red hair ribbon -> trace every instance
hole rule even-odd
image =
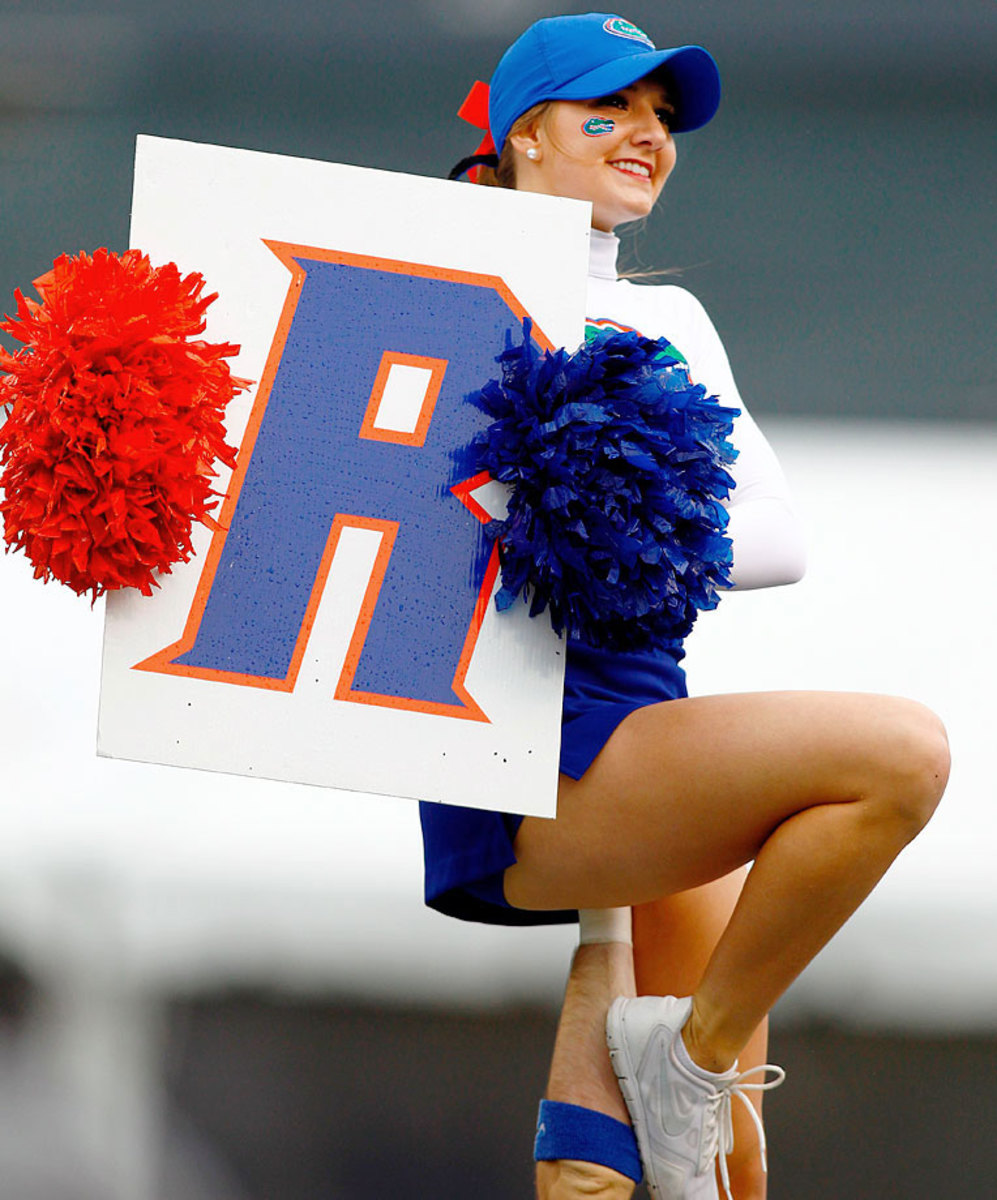
[[[496,150],[489,128],[488,112],[489,94],[489,85],[479,80],[474,83],[459,110],[457,115],[473,126],[483,131],[485,136],[476,150],[475,154],[495,154]]]

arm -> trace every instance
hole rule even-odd
[[[734,559],[731,575],[734,588],[743,590],[794,583],[802,577],[806,564],[806,549],[801,524],[793,508],[785,478],[773,450],[743,404],[739,402],[743,414],[735,420],[733,440],[739,454],[731,472],[737,483],[728,504],[729,517],[728,534],[733,541]]]
[[[741,409],[741,415],[735,419],[732,440],[739,453],[731,471],[736,483],[728,504],[729,518],[728,534],[733,541],[734,557],[732,574],[733,588],[743,590],[787,584],[800,580],[806,567],[806,550],[802,526],[794,509],[785,477],[773,450],[740,397],[722,341],[700,303],[690,296],[695,313],[691,363],[693,379],[701,383],[725,405]]]

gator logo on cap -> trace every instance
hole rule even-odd
[[[603,28],[608,33],[631,40],[641,42],[653,50],[655,46],[651,39],[637,26],[619,17],[610,17],[604,23]]]

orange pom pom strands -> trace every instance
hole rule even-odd
[[[196,272],[183,277],[174,263],[155,268],[137,249],[118,255],[102,248],[91,255],[61,256],[50,271],[35,282],[40,304],[16,292],[17,317],[6,316],[0,327],[25,345],[17,354],[0,353],[0,404],[10,409],[0,432],[0,482],[7,549],[22,549],[34,565],[35,578],[58,579],[80,594],[134,586],[147,596],[157,584],[156,574],[191,556],[190,532],[193,520],[215,527],[210,515],[219,494],[210,487],[215,460],[234,467],[236,449],[226,444],[223,417],[228,401],[249,384],[232,376],[227,361],[240,347],[194,340],[205,328],[204,312],[216,296],[201,296],[204,278]]]

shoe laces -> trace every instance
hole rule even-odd
[[[720,1177],[728,1200],[733,1200],[726,1160],[734,1145],[732,1100],[736,1096],[744,1104],[756,1128],[763,1171],[767,1172],[767,1147],[763,1122],[747,1093],[769,1091],[781,1085],[785,1078],[785,1071],[776,1065],[764,1064],[750,1068],[719,1087],[707,1101],[707,1112],[699,1170],[705,1170],[715,1157],[719,1157]],[[771,1072],[775,1078],[752,1082],[746,1082],[751,1077]]]

